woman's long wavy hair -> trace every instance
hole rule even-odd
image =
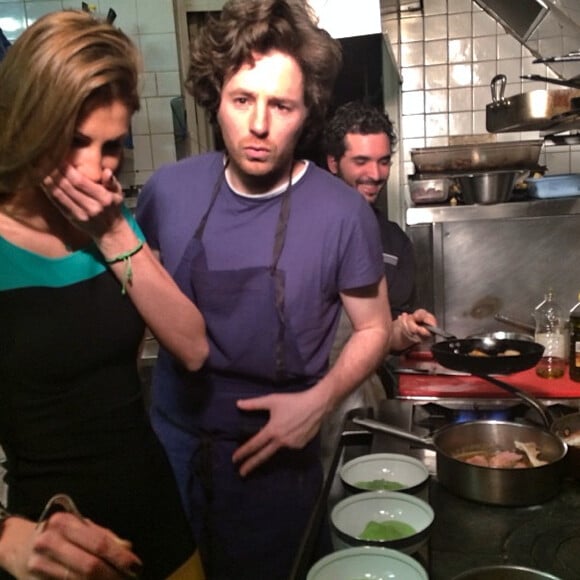
[[[8,51],[0,67],[0,195],[13,193],[20,189],[38,186],[44,176],[64,162],[70,150],[76,128],[83,118],[96,107],[119,100],[126,104],[132,114],[140,107],[138,88],[141,63],[137,49],[128,37],[118,29],[88,13],[72,10],[65,10],[45,15],[25,30]]]
[[[301,139],[303,145],[308,143],[318,132],[324,121],[336,79],[342,64],[341,44],[332,38],[325,30],[318,27],[316,17],[305,0],[231,0],[225,4],[219,18],[210,18],[192,41],[190,66],[186,87],[200,105],[207,109],[214,122],[219,107],[221,90],[226,78],[237,71],[246,63],[253,63],[253,54],[264,54],[272,50],[276,50],[295,58],[304,76],[304,98],[308,113]]]

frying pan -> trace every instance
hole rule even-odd
[[[450,369],[469,373],[485,380],[520,398],[537,411],[547,429],[551,426],[552,420],[546,408],[539,400],[525,392],[489,374],[507,374],[526,370],[536,365],[541,358],[544,351],[544,346],[528,340],[506,339],[499,339],[488,336],[477,338],[459,339],[444,329],[431,325],[423,324],[431,333],[445,337],[449,340],[436,343],[432,345],[431,350],[436,361],[443,366]],[[488,356],[473,356],[474,350],[483,352]],[[509,350],[520,353],[517,355],[501,355]]]
[[[443,366],[451,369],[479,375],[492,374],[508,374],[522,371],[534,367],[540,360],[544,351],[544,346],[527,340],[507,339],[496,339],[492,337],[458,339],[438,342],[432,345],[431,350],[436,361]],[[510,351],[520,353],[516,355],[502,354]],[[476,356],[472,353],[484,353],[486,355]]]
[[[444,329],[435,326],[424,324],[425,328],[434,334],[442,336],[448,340],[432,344],[431,351],[436,361],[443,366],[453,370],[471,373],[483,377],[488,374],[508,374],[529,369],[536,365],[541,358],[544,350],[543,345],[527,340],[506,338],[502,339],[491,336],[475,337],[464,339],[459,339]],[[518,355],[504,355],[507,351],[518,352]],[[474,356],[474,352],[483,353],[488,356]]]
[[[543,503],[558,493],[567,449],[566,443],[549,431],[534,426],[502,421],[473,421],[449,425],[435,431],[432,437],[424,438],[396,427],[372,420],[354,417],[351,421],[368,429],[381,431],[414,442],[422,447],[436,450],[437,480],[453,493],[464,498],[482,503],[506,506],[523,506]],[[456,457],[467,452],[487,453],[500,450],[515,449],[515,441],[532,442],[541,450],[540,458],[548,462],[544,466],[517,468],[499,468],[470,464]]]

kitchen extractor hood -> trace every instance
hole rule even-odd
[[[543,1],[535,0],[512,0],[507,2],[504,0],[473,0],[506,28],[521,41],[525,42],[538,25],[546,15],[548,11],[548,7]]]
[[[580,2],[576,0],[472,0],[503,26],[506,30],[527,47],[536,58],[540,74],[542,75],[540,67],[547,66],[561,79],[571,79],[580,76],[580,55],[576,56],[580,49]],[[569,55],[573,57],[560,58]]]

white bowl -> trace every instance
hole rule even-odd
[[[415,560],[409,556],[387,548],[361,547],[342,550],[326,556],[314,564],[307,575],[306,580],[356,580],[360,579],[371,580],[387,579],[392,580],[428,580],[428,575],[422,566]]]
[[[339,473],[342,482],[347,491],[351,493],[357,493],[367,491],[375,491],[379,489],[372,489],[361,484],[383,480],[388,483],[397,483],[403,486],[399,489],[391,489],[385,488],[386,491],[399,491],[407,493],[416,494],[426,487],[429,477],[429,471],[422,462],[415,458],[403,454],[387,453],[376,453],[361,456],[349,461],[342,466]]]
[[[389,548],[401,551],[407,554],[414,554],[427,542],[434,518],[434,511],[427,502],[415,496],[399,492],[375,491],[356,494],[339,501],[332,510],[330,515],[333,545],[336,550],[365,545],[369,546]],[[387,522],[401,522],[409,525],[414,529],[415,533],[405,537],[390,540],[364,539],[360,537],[367,525],[372,521],[380,523]]]

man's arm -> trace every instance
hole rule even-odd
[[[273,394],[262,397],[238,401],[238,408],[247,411],[269,411],[270,419],[262,430],[237,449],[233,456],[233,461],[239,464],[240,475],[244,476],[266,461],[282,447],[301,449],[316,435],[325,415],[330,412],[369,375],[376,369],[387,353],[391,329],[391,320],[384,277],[379,283],[358,290],[341,293],[342,304],[353,323],[353,332],[333,367],[317,384],[303,392],[288,394]]]
[[[353,332],[334,364],[327,374],[315,387],[327,390],[328,406],[327,412],[332,410],[361,383],[376,370],[387,354],[392,338],[392,324],[390,308],[388,303],[386,282],[384,278],[376,285],[341,293],[343,307],[353,326]]]

